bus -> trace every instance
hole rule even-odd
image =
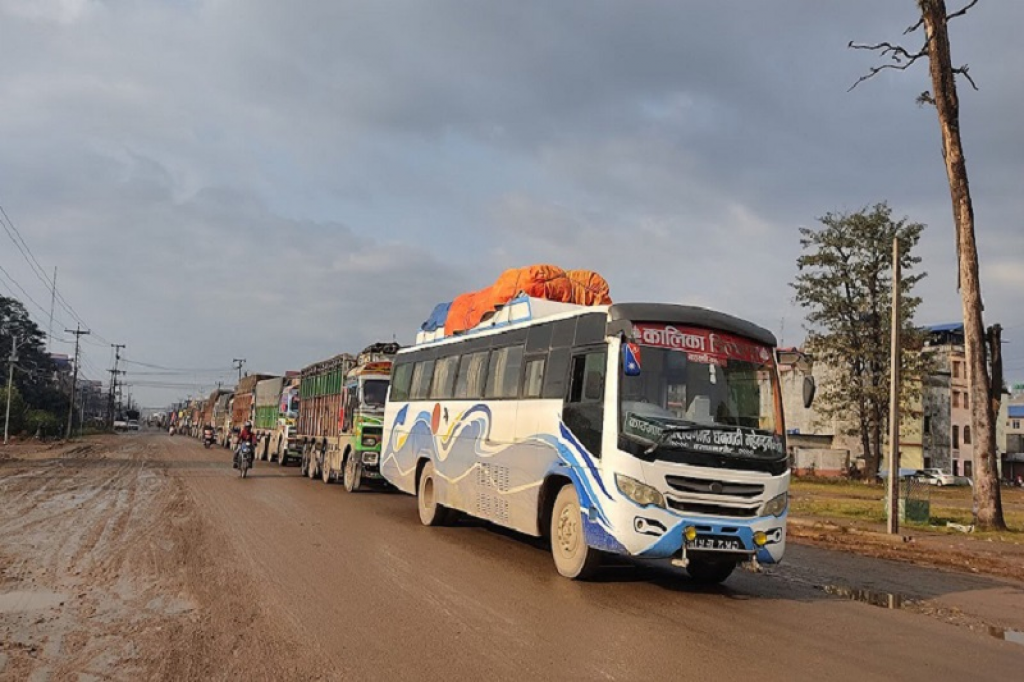
[[[420,521],[429,526],[449,524],[462,512],[528,535],[548,538],[557,572],[573,580],[592,577],[605,554],[669,560],[699,582],[721,583],[743,562],[769,564],[781,561],[785,548],[790,475],[773,333],[749,322],[709,309],[675,304],[631,303],[584,307],[519,296],[478,326],[458,336],[424,341],[401,351],[395,358],[385,416],[380,471],[398,489],[417,496]]]

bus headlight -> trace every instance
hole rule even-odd
[[[374,447],[378,444],[379,440],[378,436],[374,435],[363,435],[361,439],[362,446],[368,448]]]
[[[376,465],[378,462],[378,453],[374,452],[363,452],[362,455],[362,462],[367,465]]]
[[[664,497],[661,492],[650,486],[630,477],[620,474],[616,474],[615,477],[617,487],[626,497],[642,506],[656,506],[664,508],[665,504]]]
[[[762,515],[771,515],[777,517],[781,516],[786,510],[788,506],[788,492],[785,492],[773,498],[764,505]]]

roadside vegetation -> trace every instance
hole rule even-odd
[[[791,502],[790,511],[792,518],[799,520],[832,522],[841,525],[855,525],[883,531],[886,520],[885,499],[885,485],[844,480],[810,479],[794,479],[791,486]],[[968,486],[935,487],[922,485],[916,489],[919,498],[928,500],[930,504],[929,524],[902,522],[903,527],[909,530],[930,531],[961,535],[962,531],[947,526],[947,522],[967,527],[974,523],[972,487]],[[974,531],[970,535],[1024,545],[1024,488],[1003,488],[1002,493],[1004,511],[1008,529],[1004,531]]]

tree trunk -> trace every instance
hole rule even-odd
[[[989,529],[1005,529],[995,459],[995,425],[990,402],[990,384],[986,358],[978,259],[975,237],[973,211],[959,129],[959,103],[950,53],[945,0],[918,0],[927,40],[934,103],[938,114],[956,231],[959,262],[958,282],[961,293],[963,311],[968,388],[970,398],[976,470],[974,492],[977,526]]]

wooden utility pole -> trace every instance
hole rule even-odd
[[[891,378],[890,383],[889,451],[888,500],[888,534],[897,534],[899,530],[899,480],[900,404],[901,334],[901,274],[899,244],[898,238],[893,239],[893,265],[891,342],[890,359]]]
[[[12,347],[9,359],[9,375],[7,384],[6,407],[4,434],[3,444],[7,446],[9,439],[10,410],[13,391],[13,376],[15,364],[18,359],[17,353],[18,343],[18,339],[15,335],[12,339]]]
[[[72,433],[72,427],[74,414],[75,396],[77,385],[77,378],[79,370],[80,358],[80,337],[84,335],[88,335],[92,332],[81,329],[79,324],[75,330],[65,329],[65,333],[70,333],[75,335],[75,349],[74,370],[70,394],[70,399],[66,432],[66,439],[70,440]]]
[[[242,358],[236,358],[232,360],[238,371],[238,381],[240,382],[242,375],[242,369],[245,363],[246,363],[246,359]]]

